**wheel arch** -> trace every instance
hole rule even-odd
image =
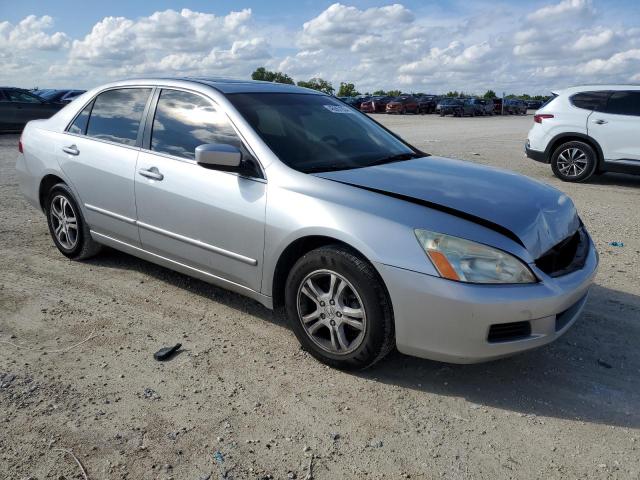
[[[284,249],[279,256],[275,266],[272,282],[272,289],[273,307],[276,308],[284,306],[284,302],[285,286],[288,275],[297,260],[309,252],[318,248],[329,245],[338,245],[350,250],[371,264],[385,290],[388,297],[389,295],[387,288],[382,277],[375,267],[374,263],[359,249],[342,240],[330,236],[322,235],[307,235],[297,238],[290,243]],[[389,296],[389,302],[391,306],[391,300]]]
[[[598,142],[586,134],[574,132],[565,132],[557,135],[550,141],[546,150],[545,155],[550,164],[552,156],[556,149],[563,143],[571,141],[581,141],[592,147],[596,153],[597,157],[597,170],[602,169],[604,160],[603,152],[601,147]]]
[[[38,196],[39,204],[42,210],[44,210],[45,206],[46,195],[55,184],[62,183],[67,185],[66,181],[57,175],[53,174],[47,174],[41,179],[38,192]]]

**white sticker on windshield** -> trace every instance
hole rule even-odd
[[[354,110],[346,106],[338,105],[324,105],[322,106],[333,113],[354,113]]]

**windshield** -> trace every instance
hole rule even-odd
[[[31,92],[34,94],[40,97],[40,98],[47,99],[56,94],[56,90],[45,89],[43,90],[38,90]]]
[[[292,168],[307,173],[358,168],[424,156],[400,140],[363,114],[332,97],[313,94],[281,93],[239,93],[226,96],[279,159]]]

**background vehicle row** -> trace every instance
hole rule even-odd
[[[82,90],[41,90],[36,93],[23,89],[12,87],[0,87],[0,131],[21,131],[25,125],[29,120],[48,118],[62,108],[77,96],[85,92]]]

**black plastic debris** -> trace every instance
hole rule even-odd
[[[172,358],[176,352],[180,349],[182,345],[178,343],[171,347],[165,347],[157,351],[154,355],[154,359],[158,361],[166,361]]]
[[[597,362],[599,365],[605,368],[610,369],[612,368],[612,365],[605,361],[601,359],[598,359]]]

